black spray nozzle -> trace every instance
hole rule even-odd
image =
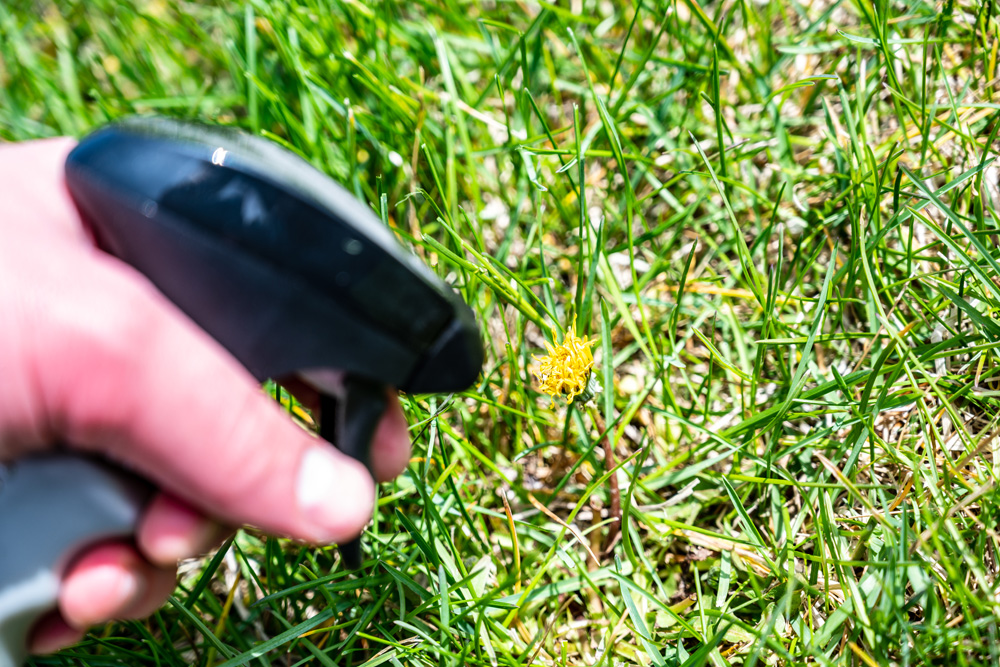
[[[385,407],[385,392],[391,387],[414,393],[462,391],[474,383],[482,367],[483,354],[478,327],[469,307],[413,255],[405,251],[372,211],[303,159],[272,142],[233,130],[160,119],[129,119],[105,127],[84,138],[67,159],[66,178],[70,192],[103,248],[141,271],[160,290],[261,380],[334,370],[344,376],[344,393],[338,397],[322,388],[321,435],[370,468],[367,449]]]

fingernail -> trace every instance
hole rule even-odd
[[[145,555],[153,562],[162,566],[172,566],[181,560],[202,554],[214,547],[225,530],[217,523],[182,501],[165,494],[157,497],[150,506],[143,526],[139,533],[139,543]]]
[[[138,576],[131,572],[119,572],[117,576],[117,583],[115,586],[112,599],[118,600],[117,607],[124,608],[132,604],[137,599],[140,586],[140,582]]]
[[[326,543],[342,541],[356,536],[370,519],[374,498],[373,481],[361,465],[343,456],[339,457],[327,447],[318,446],[308,450],[303,456],[297,482],[297,497],[300,509],[312,526],[312,539],[318,542]]]
[[[153,561],[159,565],[170,565],[182,560],[195,557],[205,553],[214,547],[223,529],[218,523],[204,519],[172,534],[158,535],[146,549],[150,553]]]
[[[70,577],[61,596],[65,600],[72,600],[69,604],[64,604],[64,610],[71,625],[81,628],[104,622],[114,617],[133,604],[139,597],[141,583],[137,575],[117,565],[97,566],[82,574]]]

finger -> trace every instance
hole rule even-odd
[[[63,619],[72,627],[81,629],[119,617],[127,610],[132,608],[143,599],[147,592],[153,569],[130,545],[115,542],[99,545],[81,556],[70,568],[64,576],[59,596],[59,606]]]
[[[41,368],[37,370],[50,419],[59,435],[74,446],[111,456],[210,515],[232,524],[252,524],[265,530],[319,543],[340,542],[358,535],[371,516],[374,494],[372,479],[362,466],[297,427],[260,388],[258,383],[223,348],[176,309],[141,276],[118,261],[93,253],[85,284],[63,284],[41,316],[58,321],[35,328],[44,334],[37,341]]]
[[[404,470],[408,464],[411,454],[411,443],[408,430],[408,425],[396,394],[392,391],[388,398],[388,403],[385,415],[379,425],[372,444],[372,461],[373,471],[376,479],[383,482],[392,480]]]
[[[166,567],[174,566],[178,561],[204,554],[219,545],[232,530],[207,517],[188,503],[168,493],[160,493],[154,497],[145,511],[136,532],[136,540],[142,554],[152,563]]]
[[[85,635],[84,631],[71,627],[56,611],[44,616],[36,623],[28,644],[29,652],[36,655],[49,654],[70,646],[82,640]]]

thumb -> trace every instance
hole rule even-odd
[[[266,531],[318,543],[340,542],[359,534],[370,518],[374,500],[373,480],[363,466],[296,426],[260,388],[259,383],[207,334],[191,322],[133,269],[95,251],[85,253],[86,270],[73,272],[87,280],[61,284],[51,299],[43,299],[48,326],[40,326],[39,350],[46,353],[38,371],[46,408],[58,434],[74,447],[97,452],[118,461],[209,514],[234,524],[252,524]]]

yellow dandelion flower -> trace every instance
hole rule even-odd
[[[563,342],[555,347],[545,342],[549,354],[543,357],[533,356],[538,365],[532,369],[541,391],[554,397],[564,394],[571,402],[576,396],[587,393],[590,372],[594,364],[594,359],[590,347],[597,341],[579,337],[575,334],[575,327],[571,326],[566,333]]]

